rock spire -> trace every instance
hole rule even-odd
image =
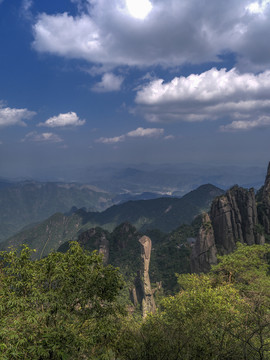
[[[152,243],[150,238],[146,236],[142,236],[139,240],[141,247],[142,266],[141,267],[141,277],[143,285],[143,292],[142,307],[143,317],[145,318],[147,314],[155,311],[156,309],[155,303],[151,286],[149,274],[149,269],[151,253]]]

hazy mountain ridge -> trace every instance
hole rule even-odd
[[[102,166],[94,166],[87,170],[81,171],[77,181],[86,182],[96,185],[110,192],[123,193],[126,191],[134,193],[150,192],[181,196],[195,189],[202,184],[210,183],[222,189],[227,189],[236,184],[246,187],[254,187],[258,189],[263,183],[264,179],[264,167],[254,166],[233,166],[188,164],[140,164],[124,167],[123,165],[111,164],[106,167]]]
[[[130,200],[137,200],[154,199],[168,196],[181,197],[203,184],[210,183],[222,189],[226,189],[237,183],[241,186],[258,188],[263,184],[264,174],[264,169],[260,167],[219,166],[192,164],[139,164],[131,166],[121,164],[93,165],[87,169],[70,169],[66,174],[61,174],[61,169],[54,169],[54,182],[49,182],[29,180],[12,180],[5,178],[0,178],[0,241],[4,240],[21,230],[30,225],[42,221],[57,212],[68,213],[71,208],[84,208],[88,211],[102,211],[114,204],[123,203]],[[43,178],[49,179],[51,171],[44,169]],[[66,180],[56,181],[61,178]]]
[[[104,209],[112,204],[113,195],[89,185],[61,183],[54,183],[50,182],[44,183],[34,181],[12,182],[2,181],[0,188],[0,241],[14,234],[24,227],[44,220],[56,212],[66,212],[70,210],[73,205],[79,208],[84,207],[89,210],[95,211]]]
[[[75,240],[81,232],[88,229],[96,226],[100,226],[105,229],[111,231],[120,224],[127,221],[136,227],[138,231],[145,231],[148,229],[158,229],[165,232],[170,232],[185,223],[191,223],[199,213],[208,209],[214,197],[223,194],[223,190],[219,189],[212,185],[208,184],[201,187],[180,199],[176,198],[162,198],[151,200],[130,201],[123,204],[113,206],[102,212],[88,212],[82,209],[75,212],[69,216],[59,213],[55,214],[43,222],[35,226],[17,234],[1,244],[1,248],[4,249],[12,245],[18,246],[19,244],[26,243],[37,249],[37,256],[46,255],[52,250],[57,248],[64,242],[70,240]]]

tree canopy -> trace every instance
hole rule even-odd
[[[139,360],[243,360],[270,359],[270,284],[268,259],[270,252],[270,245],[247,246],[239,244],[237,249],[234,253],[219,258],[219,264],[213,267],[209,274],[186,274],[178,275],[178,281],[181,289],[178,294],[163,299],[157,313],[148,316],[145,322],[142,322],[140,326],[134,326],[132,318],[125,326],[118,344],[118,349],[121,359]]]
[[[101,359],[109,350],[109,345],[118,326],[117,318],[121,310],[116,301],[119,291],[124,283],[118,269],[103,265],[101,256],[94,252],[90,254],[82,249],[77,243],[72,243],[66,254],[53,252],[41,260],[31,261],[32,250],[25,246],[19,251],[1,252],[0,283],[0,360],[23,359]]]
[[[119,292],[123,286],[123,280],[117,268],[103,265],[101,256],[95,252],[89,253],[85,251],[76,243],[72,243],[67,253],[52,253],[44,259],[31,261],[32,250],[25,246],[20,251],[1,252],[0,259],[0,360],[26,359],[43,360],[49,359],[58,360],[79,359],[104,360],[270,360],[270,286],[269,267],[270,245],[247,246],[240,244],[235,252],[219,258],[219,263],[207,274],[182,274],[177,276],[180,290],[176,295],[162,298],[158,311],[154,314],[150,314],[143,320],[124,312]]]

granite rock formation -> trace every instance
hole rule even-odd
[[[92,228],[87,231],[83,232],[78,238],[78,243],[86,249],[91,251],[98,248],[98,252],[103,255],[103,260],[104,264],[108,264],[109,260],[109,245],[108,232],[107,232],[100,228]]]
[[[257,229],[258,225],[258,218],[254,190],[241,188],[236,185],[228,191],[225,195],[218,197],[213,201],[210,213],[210,216],[213,228],[216,246],[218,251],[221,255],[230,253],[234,250],[237,242],[245,243],[249,245],[256,244],[260,244],[264,243],[264,237],[258,233]]]
[[[261,200],[260,204],[258,206],[259,218],[260,222],[263,226],[264,230],[267,235],[270,235],[270,161],[269,163],[267,173],[264,185],[262,189]]]
[[[155,312],[156,308],[152,290],[150,280],[149,273],[149,269],[151,253],[152,243],[150,238],[146,236],[142,236],[139,240],[141,247],[142,266],[141,271],[141,277],[143,285],[143,290],[142,309],[143,317],[146,317],[148,313]]]
[[[205,272],[209,272],[211,265],[218,263],[217,262],[217,251],[215,243],[214,233],[210,218],[207,213],[202,213],[202,224],[199,231],[195,244],[192,249],[191,258],[191,271],[196,273]]]

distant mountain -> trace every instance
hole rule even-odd
[[[26,243],[37,249],[37,257],[43,256],[56,249],[63,243],[70,240],[75,240],[81,232],[85,231],[93,227],[99,226],[107,230],[111,231],[120,224],[127,221],[137,228],[139,231],[144,232],[149,229],[158,229],[165,232],[169,232],[177,228],[182,224],[190,224],[197,215],[203,211],[208,210],[212,200],[217,196],[223,194],[224,191],[212,185],[208,184],[202,186],[181,198],[161,198],[150,200],[129,201],[119,205],[115,205],[102,212],[88,212],[82,209],[76,211],[70,215],[65,215],[61,213],[57,213],[41,223],[35,226],[17,234],[0,245],[3,250],[12,245],[17,246],[20,244]]]
[[[263,184],[265,167],[237,166],[208,165],[192,164],[139,164],[131,166],[126,166],[119,164],[108,164],[107,166],[101,165],[93,165],[87,170],[81,170],[78,174],[78,181],[90,183],[110,192],[119,193],[129,192],[136,193],[150,192],[181,196],[196,188],[202,184],[210,183],[222,189],[227,189],[236,184],[245,187],[254,187],[257,189]]]
[[[116,204],[120,204],[128,201],[147,200],[154,199],[162,197],[167,197],[169,196],[161,193],[148,192],[144,192],[142,193],[134,194],[130,193],[126,193],[117,195],[113,198],[114,203]],[[173,196],[176,197],[178,196]]]
[[[12,182],[1,180],[0,183],[0,242],[16,233],[24,227],[41,221],[47,218],[57,212],[68,212],[73,205],[79,208],[85,207],[89,211],[98,211],[103,210],[112,204],[112,195],[106,192],[97,189],[92,186],[88,185],[61,183],[52,183],[50,182],[44,183],[32,181]]]

